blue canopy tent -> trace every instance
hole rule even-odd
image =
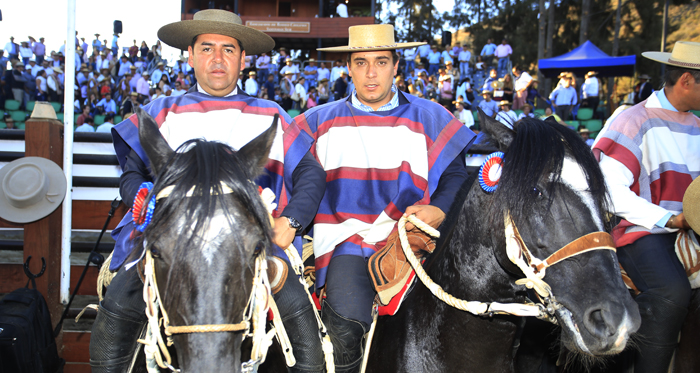
[[[555,78],[560,73],[565,71],[572,72],[580,77],[590,71],[597,71],[599,77],[622,76],[633,76],[635,71],[636,56],[634,55],[615,57],[611,57],[605,53],[592,43],[586,40],[582,45],[563,55],[551,58],[538,60],[538,66],[540,71],[546,78]]]

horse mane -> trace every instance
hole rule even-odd
[[[603,175],[590,149],[576,132],[560,124],[527,117],[516,123],[515,136],[505,152],[501,178],[495,193],[495,205],[498,211],[509,211],[515,222],[522,221],[530,214],[539,197],[536,188],[543,178],[551,176],[551,180],[546,182],[546,190],[540,191],[547,196],[547,209],[551,206],[560,183],[564,158],[568,155],[572,157],[584,171],[594,203],[600,213],[608,211],[607,200],[607,191]]]
[[[165,187],[174,186],[170,196],[157,201],[157,207],[147,232],[149,236],[158,236],[166,233],[172,224],[181,224],[183,236],[175,238],[174,257],[179,261],[187,250],[201,250],[206,243],[199,239],[209,226],[209,217],[214,216],[217,207],[224,209],[224,214],[227,218],[234,237],[242,237],[245,232],[236,231],[230,207],[226,200],[233,197],[247,208],[256,224],[262,227],[265,240],[264,247],[269,249],[271,245],[272,230],[267,210],[259,196],[257,187],[253,181],[257,175],[251,174],[235,150],[223,143],[194,139],[184,143],[176,150],[156,177],[156,182],[148,198],[159,193]],[[222,194],[222,183],[231,188],[233,192],[228,194]],[[188,193],[193,187],[195,191],[188,197]],[[183,210],[186,216],[181,216]]]

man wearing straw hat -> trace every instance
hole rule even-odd
[[[642,56],[666,64],[665,87],[651,94],[646,100],[619,114],[599,137],[592,149],[598,154],[611,198],[610,210],[622,220],[613,230],[619,261],[641,293],[636,298],[642,319],[635,360],[635,372],[667,372],[687,310],[691,290],[687,276],[673,249],[678,232],[689,228],[681,203],[687,187],[700,173],[700,159],[697,155],[700,144],[700,119],[688,110],[700,110],[700,43],[680,41],[675,43],[672,53],[646,51]]]
[[[395,49],[416,47],[425,43],[396,43],[393,25],[362,25],[349,27],[349,45],[318,50],[348,53],[347,66],[355,88],[347,97],[309,110],[294,120],[299,126],[313,134],[315,143],[312,149],[327,173],[327,189],[315,220],[314,231],[314,250],[316,257],[316,288],[326,296],[322,303],[322,318],[329,331],[333,345],[336,372],[359,372],[363,351],[362,340],[372,321],[371,310],[376,294],[384,305],[399,292],[408,279],[411,270],[400,247],[395,224],[403,214],[414,214],[423,221],[435,227],[440,225],[449,209],[455,194],[466,177],[465,152],[475,135],[441,105],[400,92],[393,84],[398,69],[399,57]],[[416,252],[433,250],[435,244],[420,230],[409,233],[409,242],[420,244],[411,247]],[[367,275],[368,259],[371,275]]]
[[[226,143],[237,150],[270,127],[275,115],[279,115],[277,134],[264,175],[258,181],[258,186],[270,188],[276,195],[277,209],[272,213],[274,217],[273,257],[268,265],[277,268],[279,274],[286,274],[284,267],[289,265],[285,255],[278,247],[288,247],[295,239],[295,247],[302,249],[299,233],[310,224],[325,189],[325,173],[309,151],[313,139],[304,132],[297,130],[290,118],[276,103],[246,95],[236,84],[244,64],[245,55],[271,51],[275,42],[264,33],[244,26],[236,14],[220,10],[204,10],[194,14],[194,19],[169,24],[159,29],[158,36],[166,44],[189,52],[189,65],[193,67],[198,83],[186,95],[158,98],[143,108],[157,123],[163,136],[174,149],[193,137]],[[131,250],[131,234],[134,228],[131,214],[127,214],[112,234],[116,241],[110,269],[117,272],[100,307],[92,332],[90,351],[93,372],[121,372],[129,367],[138,335],[146,321],[141,293],[143,286],[137,271],[125,260]],[[314,311],[300,282],[293,276],[273,277],[273,293],[293,347],[296,363],[291,372],[322,372],[325,367],[320,338],[313,338],[318,332]],[[127,205],[131,204],[142,182],[152,180],[147,167],[148,160],[139,142],[136,116],[132,116],[112,129],[113,142],[123,173],[120,179],[120,194]]]

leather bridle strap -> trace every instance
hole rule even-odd
[[[596,250],[610,250],[616,253],[616,249],[611,235],[605,232],[594,232],[578,238],[557,251],[541,262],[534,266],[535,272],[538,273],[547,268],[563,260],[577,255]]]

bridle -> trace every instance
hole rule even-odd
[[[242,316],[242,320],[235,324],[213,324],[178,326],[171,325],[160,295],[155,274],[155,266],[152,251],[144,240],[145,257],[143,297],[146,304],[145,312],[148,319],[145,338],[137,340],[143,344],[147,362],[147,371],[154,373],[158,372],[158,367],[176,372],[181,370],[172,366],[172,360],[167,347],[173,345],[173,335],[178,334],[222,332],[242,332],[243,338],[252,338],[251,360],[242,363],[242,372],[253,372],[264,361],[269,347],[275,335],[274,329],[266,333],[266,323],[271,300],[271,292],[267,274],[267,261],[263,250],[256,254],[252,289]],[[155,197],[156,201],[169,197],[175,186],[169,186],[162,189]],[[221,182],[221,194],[230,194],[234,191],[228,186]],[[185,195],[190,198],[194,193],[194,187]],[[160,332],[160,327],[164,327],[165,341]],[[219,194],[212,187],[211,194]]]

